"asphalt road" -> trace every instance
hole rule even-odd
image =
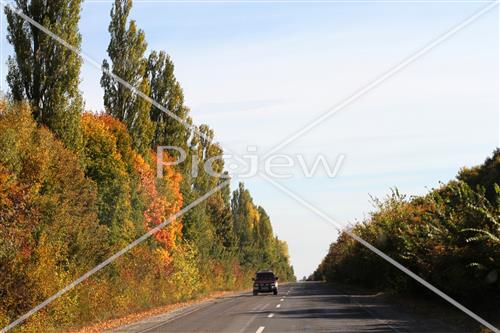
[[[285,332],[368,332],[374,333],[391,332],[460,332],[440,321],[419,318],[385,302],[375,295],[347,295],[324,283],[305,282],[281,285],[279,295],[265,294],[254,296],[248,293],[221,298],[185,308],[166,314],[145,319],[133,324],[111,331],[133,333],[144,332],[245,332],[252,333]]]

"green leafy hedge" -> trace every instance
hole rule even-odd
[[[475,301],[487,296],[491,301],[500,299],[500,192],[498,184],[500,180],[500,150],[496,150],[481,167],[461,170],[458,178],[433,190],[425,196],[409,197],[402,195],[395,189],[385,200],[374,199],[375,209],[365,221],[356,225],[352,231],[443,291],[461,299]],[[410,291],[421,290],[417,283],[352,239],[344,231],[335,242],[331,244],[328,254],[311,277],[316,280],[341,281],[360,284],[371,287],[386,288],[398,291]]]

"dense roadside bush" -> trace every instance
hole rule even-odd
[[[0,108],[0,321],[2,325],[30,309],[57,291],[77,276],[94,266],[106,253],[107,229],[98,223],[97,189],[93,181],[85,177],[85,172],[77,156],[66,148],[45,128],[38,127],[33,120],[28,105],[22,104],[13,106],[3,101]],[[66,322],[74,320],[76,315],[74,298],[66,296],[51,309],[52,320]],[[37,316],[41,320],[47,320],[48,312]]]
[[[491,158],[487,159],[484,165],[471,169],[462,170],[457,179],[445,184],[424,196],[408,198],[394,190],[391,195],[383,200],[374,200],[375,209],[365,221],[354,226],[351,232],[361,237],[442,290],[465,301],[475,302],[485,297],[492,300],[500,298],[500,193],[499,188],[500,150],[496,150]],[[416,282],[396,269],[349,237],[344,231],[335,242],[331,244],[329,252],[311,278],[319,280],[350,282],[378,288],[388,288],[398,291],[414,291],[419,287]]]
[[[0,324],[4,326],[46,299],[130,242],[156,226],[181,208],[184,200],[181,191],[183,178],[177,170],[165,165],[163,179],[157,179],[154,153],[144,157],[136,151],[125,125],[109,115],[82,114],[83,147],[77,152],[67,149],[47,128],[37,125],[27,104],[13,104],[2,100],[0,107]],[[35,315],[17,329],[28,332],[51,331],[126,314],[138,310],[189,299],[211,291],[239,289],[249,286],[254,271],[261,268],[273,268],[285,281],[294,279],[285,243],[274,237],[269,218],[263,208],[255,206],[249,193],[241,184],[234,196],[232,208],[224,211],[224,199],[229,203],[229,192],[222,193],[204,207],[217,225],[207,217],[205,222],[215,234],[213,243],[197,243],[183,232],[184,219],[176,220],[109,266]],[[205,246],[209,255],[200,255],[199,246]],[[238,220],[233,220],[232,209],[238,210]],[[216,218],[227,215],[225,221]]]
[[[8,61],[8,100],[0,100],[0,327],[3,327],[46,299],[96,265],[224,181],[225,177],[213,177],[201,172],[199,176],[192,176],[193,170],[203,171],[204,163],[211,158],[214,172],[224,175],[223,149],[215,140],[215,132],[206,124],[194,125],[184,101],[182,87],[175,77],[173,61],[165,51],[153,51],[146,56],[147,44],[144,33],[129,16],[132,6],[131,0],[114,0],[110,14],[108,57],[103,63],[104,114],[83,113],[83,98],[79,90],[81,58],[75,53],[61,46],[59,42],[19,17],[9,6],[4,8],[7,19],[7,39],[14,49]],[[197,296],[215,290],[239,289],[251,285],[250,277],[257,269],[268,268],[275,270],[282,280],[294,280],[286,243],[274,236],[269,217],[263,208],[254,204],[249,191],[241,184],[232,194],[229,187],[222,189],[88,280],[33,316],[14,330],[30,332],[55,331]],[[82,0],[49,1],[43,6],[33,0],[16,0],[12,3],[25,15],[36,20],[78,49],[82,39],[78,29]],[[161,180],[156,175],[156,147],[176,145],[186,151],[186,163],[173,167],[165,166]],[[164,112],[111,76],[110,71],[169,110]],[[164,154],[164,162],[176,156]]]

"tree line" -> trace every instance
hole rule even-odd
[[[432,190],[427,195],[410,197],[403,195],[396,189],[383,200],[374,199],[375,209],[367,219],[355,225],[350,231],[367,241],[444,292],[473,307],[487,304],[497,313],[500,289],[500,149],[497,149],[482,165],[471,168],[463,168],[455,179]],[[342,232],[336,241],[332,243],[326,256],[316,270],[309,278],[313,280],[323,280],[357,284],[372,288],[422,294],[428,292],[415,281],[352,239],[346,232]]]
[[[110,13],[108,59],[103,60],[101,84],[104,91],[104,113],[84,112],[83,97],[78,87],[82,61],[80,57],[6,7],[8,40],[14,51],[8,62],[8,95],[0,102],[0,326],[5,326],[117,251],[225,180],[202,172],[206,160],[223,154],[223,149],[215,140],[215,133],[207,124],[195,125],[185,104],[182,88],[175,76],[173,60],[164,50],[153,50],[148,54],[145,34],[130,17],[132,0],[115,0]],[[249,191],[241,182],[233,192],[226,186],[103,270],[32,317],[17,329],[28,332],[61,330],[151,307],[192,298],[210,291],[240,289],[249,285],[251,275],[259,268],[273,268],[283,281],[295,279],[286,243],[275,236],[269,216],[263,207],[255,204]],[[17,8],[78,49],[82,40],[78,27],[82,0],[39,1],[15,0]],[[186,162],[175,166],[164,166],[163,178],[157,178],[155,148],[159,145],[179,146],[187,152]],[[227,177],[223,159],[212,164],[213,170]],[[192,168],[201,170],[195,178],[191,172]],[[125,80],[132,87],[125,87],[120,79]],[[157,106],[163,106],[176,120]],[[156,106],[142,96],[158,102]]]

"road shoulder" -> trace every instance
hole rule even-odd
[[[437,299],[437,297],[417,297],[414,295],[393,293],[366,288],[358,286],[340,283],[328,283],[338,290],[348,295],[351,302],[357,303],[362,302],[374,302],[378,301],[390,304],[400,312],[407,314],[420,320],[427,323],[435,323],[444,327],[448,327],[453,330],[464,332],[485,333],[491,331],[481,326],[474,320],[443,300]],[[492,324],[500,324],[496,322]]]
[[[81,328],[67,331],[70,333],[88,333],[111,332],[115,333],[120,332],[126,332],[131,333],[145,330],[149,325],[152,328],[159,323],[168,321],[193,312],[211,304],[249,292],[245,290],[243,291],[223,291],[213,292],[199,298],[183,302],[174,303],[134,313],[118,318],[103,321]]]

